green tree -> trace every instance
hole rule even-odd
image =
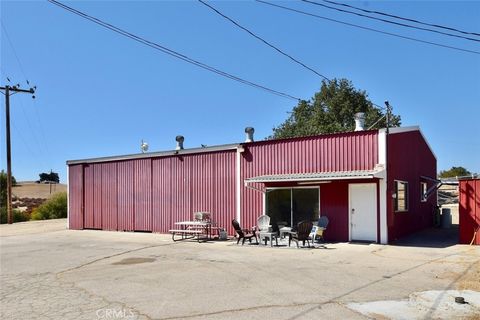
[[[354,116],[357,112],[365,112],[365,128],[371,127],[377,129],[386,127],[386,119],[384,118],[377,122],[385,113],[370,101],[366,92],[355,88],[350,80],[344,79],[335,79],[329,82],[322,81],[320,91],[316,93],[312,99],[307,101],[302,100],[293,109],[290,115],[285,122],[273,129],[273,135],[269,138],[274,139],[314,135],[326,133],[353,131],[355,127]],[[391,113],[390,126],[400,126],[401,122],[400,116]]]
[[[6,206],[7,192],[7,173],[3,170],[1,170],[0,175],[0,206]],[[14,176],[12,174],[12,184],[13,186],[16,185],[16,180]]]
[[[441,178],[447,178],[456,177],[469,176],[473,174],[465,168],[463,167],[457,167],[453,166],[448,170],[444,170],[440,171],[439,176]]]
[[[47,181],[59,183],[59,177],[58,173],[52,171],[49,173],[41,173],[39,174],[40,180],[40,182]]]

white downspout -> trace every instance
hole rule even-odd
[[[386,146],[387,140],[387,135],[385,129],[381,129],[378,133],[378,149],[379,165],[383,165],[385,169],[384,178],[379,180],[379,192],[380,214],[380,244],[388,244],[388,234],[387,211],[387,179],[388,175],[387,166],[387,151]]]
[[[240,219],[241,213],[241,190],[242,186],[241,181],[241,155],[244,151],[244,150],[243,146],[239,146],[236,151],[236,197],[235,201],[236,207],[236,220],[240,223],[241,223]]]

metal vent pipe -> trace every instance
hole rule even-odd
[[[250,142],[254,142],[254,131],[255,131],[253,127],[246,127],[245,130],[246,135],[246,139],[245,141],[246,143]]]
[[[355,114],[355,130],[353,131],[362,131],[364,130],[365,118],[365,113],[361,112],[359,112]]]
[[[182,150],[185,148],[183,147],[184,137],[181,135],[177,135],[175,139],[177,143],[175,150]]]

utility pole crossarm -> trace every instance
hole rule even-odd
[[[27,90],[28,89],[21,89],[16,86],[7,86],[3,87],[0,87],[0,90],[7,90],[7,87],[9,91],[17,92],[28,93],[34,94],[35,92],[35,88],[31,88]]]

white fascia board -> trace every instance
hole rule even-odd
[[[431,146],[428,141],[425,137],[422,131],[418,125],[417,126],[401,127],[394,127],[389,129],[389,134],[405,133],[406,132],[418,131],[420,134],[436,160],[437,160],[437,157]],[[379,130],[379,134],[384,133],[386,132],[386,128]]]
[[[420,128],[417,124],[416,126],[400,127],[393,127],[389,128],[389,134],[404,133],[404,132],[419,131],[420,129]],[[386,132],[386,128],[381,128],[383,129],[379,129],[379,133]]]

